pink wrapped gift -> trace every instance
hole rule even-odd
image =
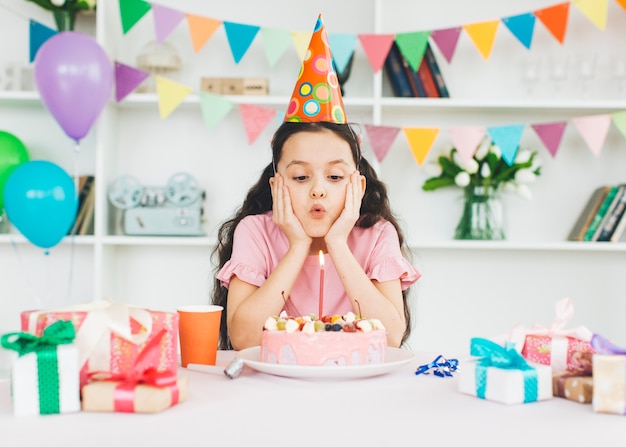
[[[536,324],[529,328],[522,325],[516,325],[507,339],[514,343],[524,358],[531,362],[551,366],[554,372],[569,371],[581,371],[590,369],[590,365],[585,365],[584,361],[589,358],[587,354],[596,352],[589,343],[593,334],[590,330],[583,326],[571,328],[565,328],[573,316],[573,304],[570,298],[563,298],[555,304],[556,316],[551,326],[547,327]]]
[[[142,366],[146,368],[150,367],[159,372],[177,372],[178,314],[148,310],[106,300],[102,300],[55,310],[31,311],[21,312],[21,330],[40,336],[45,328],[59,320],[71,320],[77,330],[75,342],[79,351],[79,364],[81,368],[81,386],[85,384],[89,375],[99,371],[113,374],[126,374],[134,367],[135,361],[146,345],[155,337],[159,337],[158,348],[142,359]]]

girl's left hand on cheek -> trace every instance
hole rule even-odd
[[[344,208],[340,216],[333,224],[326,237],[331,238],[340,236],[346,240],[360,216],[360,211],[361,203],[364,191],[363,186],[363,178],[357,170],[350,175],[350,181],[346,188],[346,195]]]

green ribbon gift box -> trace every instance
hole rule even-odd
[[[72,343],[75,337],[74,325],[68,321],[58,321],[46,329],[41,337],[22,332],[7,333],[0,338],[1,347],[16,351],[19,355],[13,363],[11,377],[11,389],[14,414],[20,416],[68,413],[81,411],[80,398],[78,352],[77,347]]]
[[[512,344],[508,343],[503,347],[490,340],[479,338],[472,338],[470,354],[478,359],[464,363],[459,375],[459,391],[468,394],[484,399],[507,404],[528,403],[552,398],[552,368],[549,366],[529,363],[517,352]]]

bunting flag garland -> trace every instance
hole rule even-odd
[[[498,19],[497,20],[489,21],[464,25],[463,28],[467,33],[479,52],[485,60],[488,60],[492,50],[495,41],[495,37],[499,23]]]
[[[563,44],[565,36],[569,15],[569,2],[568,2],[534,11],[535,15],[539,20],[559,43]]]
[[[412,152],[415,159],[420,166],[422,165],[432,146],[439,132],[439,128],[404,128],[403,130]]]
[[[118,0],[123,34],[127,34],[152,8],[151,3],[143,0]]]
[[[619,112],[615,112],[611,114],[612,120],[618,130],[622,135],[625,139],[626,137],[626,111],[621,111]]]
[[[574,5],[600,30],[605,30],[606,26],[608,7],[608,0],[571,0]]]
[[[224,21],[223,23],[229,44],[235,63],[239,63],[249,48],[260,29],[261,28],[258,26]]]
[[[459,155],[464,162],[469,162],[473,156],[475,151],[485,134],[485,128],[478,126],[467,126],[448,129],[448,133],[451,138],[453,143],[457,150]]]
[[[502,156],[502,158],[508,166],[513,165],[519,146],[521,138],[525,125],[518,125],[496,126],[487,128],[487,132],[494,144],[500,148]]]
[[[372,149],[378,161],[381,162],[385,159],[391,146],[400,130],[398,127],[384,126],[378,126],[366,124],[365,129]]]
[[[578,117],[572,118],[572,122],[591,151],[597,158],[600,155],[611,123],[611,114],[602,114],[601,115],[597,115]]]
[[[337,71],[341,73],[344,72],[350,59],[354,53],[357,41],[357,36],[353,34],[329,34],[328,37],[329,44]]]
[[[193,90],[189,87],[184,85],[157,75],[156,80],[156,86],[158,97],[160,115],[162,119],[167,118],[182,102]]]
[[[531,126],[541,141],[552,156],[553,158],[556,157],[566,126],[566,122],[554,122],[552,123],[533,124]]]
[[[33,62],[35,58],[37,52],[43,43],[56,34],[57,34],[57,31],[31,19],[29,22],[29,62]]]
[[[374,73],[380,71],[383,66],[395,38],[395,34],[362,34],[358,36],[362,47]]]
[[[221,21],[215,19],[192,14],[186,14],[186,17],[192,43],[195,53],[199,52],[213,35],[216,30],[222,25]]]
[[[313,33],[309,31],[305,32],[297,31],[292,31],[290,34],[295,48],[298,55],[300,61],[303,61],[310,41]]]
[[[412,70],[416,71],[419,67],[426,49],[428,39],[430,35],[430,31],[422,32],[400,33],[396,35],[395,41],[400,51],[412,69]]]
[[[616,1],[626,12],[626,0],[616,0]]]
[[[289,32],[281,29],[273,28],[261,28],[261,33],[264,45],[264,48],[267,60],[270,67],[274,67],[277,62],[282,56],[290,45],[291,43],[291,38]]]
[[[180,23],[185,18],[185,14],[183,12],[160,5],[154,3],[152,6],[154,21],[156,40],[157,43],[161,44]]]
[[[226,117],[233,107],[234,103],[223,96],[204,92],[200,92],[200,98],[201,108],[206,130],[211,131]]]
[[[527,13],[504,18],[501,20],[504,24],[511,32],[527,49],[531,48],[536,18],[534,14],[530,13]]]
[[[276,110],[274,109],[254,105],[244,104],[240,104],[239,107],[249,144],[253,144],[261,133],[273,119],[276,114]]]
[[[462,28],[460,27],[447,28],[449,29],[436,30],[431,33],[433,40],[436,44],[448,63],[451,63],[458,41]]]
[[[117,102],[122,101],[125,97],[136,89],[144,80],[150,76],[150,73],[124,64],[116,61],[114,64],[115,86],[115,97]]]

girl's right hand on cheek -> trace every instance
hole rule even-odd
[[[305,232],[300,222],[294,213],[292,206],[288,188],[284,184],[284,179],[280,174],[276,173],[274,178],[270,179],[271,188],[273,203],[273,221],[284,233],[291,244],[300,241],[306,241],[310,246],[311,238]]]

